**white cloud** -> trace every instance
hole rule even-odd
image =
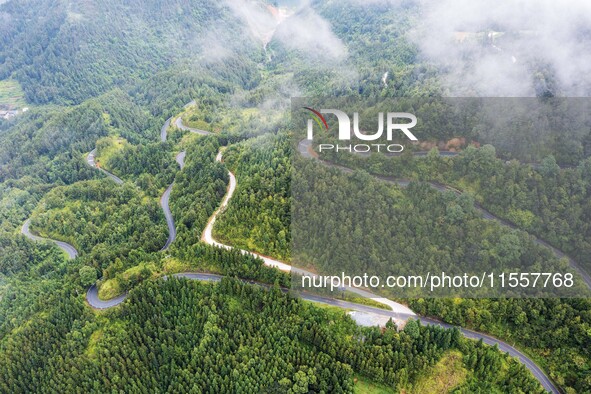
[[[339,60],[344,59],[347,55],[346,47],[341,41],[333,32],[329,23],[310,8],[306,8],[287,19],[278,29],[275,36],[283,45],[290,49],[298,50],[305,54],[309,54],[322,59],[326,58]]]
[[[546,67],[555,76],[562,93],[568,95],[589,95],[591,84],[591,2],[584,0],[519,0],[505,1],[483,0],[422,0],[423,13],[420,24],[413,36],[424,55],[448,72],[448,85],[451,93],[509,96],[532,96],[547,87],[548,82],[540,77],[535,84],[533,75],[542,76],[537,71]],[[488,33],[493,32],[494,39],[490,40]]]

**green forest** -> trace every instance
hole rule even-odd
[[[480,148],[469,147],[456,157],[440,157],[435,150],[425,158],[415,157],[411,155],[389,158],[383,155],[373,155],[368,158],[361,158],[354,155],[334,155],[328,159],[347,165],[351,165],[368,170],[373,174],[391,176],[401,179],[441,182],[465,191],[476,201],[489,211],[513,224],[518,228],[541,237],[552,245],[562,250],[584,266],[590,268],[591,245],[589,241],[591,235],[587,218],[591,216],[591,208],[589,195],[591,182],[590,174],[591,164],[588,159],[581,162],[574,168],[560,168],[553,156],[548,156],[538,165],[523,164],[517,161],[506,162],[496,157],[494,146],[486,145]]]
[[[435,149],[425,156],[414,156],[419,144],[400,156],[323,155],[323,159],[352,169],[348,171],[300,157],[294,141],[298,126],[290,119],[291,97],[347,97],[372,104],[390,98],[419,113],[445,113],[428,100],[447,96],[446,69],[425,59],[413,34],[425,11],[419,1],[373,2],[318,0],[303,6],[296,1],[215,2],[206,0],[106,2],[0,1],[0,84],[19,84],[29,110],[0,123],[0,393],[60,392],[315,393],[543,393],[547,389],[525,364],[494,347],[462,335],[461,327],[492,336],[524,353],[564,393],[591,392],[591,307],[582,287],[575,287],[567,298],[511,298],[512,293],[493,298],[431,298],[385,291],[379,293],[407,306],[418,315],[398,325],[392,319],[382,327],[357,325],[344,308],[304,300],[289,292],[293,278],[243,249],[317,272],[353,270],[379,275],[433,269],[481,271],[485,267],[568,270],[568,263],[532,237],[540,238],[591,270],[591,145],[587,125],[574,120],[572,140],[547,133],[531,153],[524,150],[534,137],[524,132],[515,143],[506,142],[513,128],[495,134],[470,118],[462,128],[451,118],[445,127],[420,136],[433,147],[455,138],[465,139],[457,156],[443,157]],[[562,94],[547,65],[527,59],[532,81],[551,80],[542,97],[544,105],[555,106],[548,96]],[[227,207],[218,213],[212,235],[224,248],[203,242],[204,231],[227,193],[231,171],[238,185]],[[96,310],[86,294],[95,284],[100,302],[126,297],[120,305]],[[171,187],[169,205],[176,236],[168,248],[163,248],[170,236],[162,196]],[[223,279],[213,282],[172,277],[180,272],[219,275]],[[65,241],[79,252],[73,260],[50,240]],[[205,136],[178,129],[175,120],[212,133]],[[380,303],[348,294],[340,296],[369,308]],[[443,328],[421,322],[421,317],[438,319],[457,328]],[[338,234],[350,234],[355,243],[341,243],[339,250],[326,246],[341,242]],[[480,207],[509,223],[483,219]],[[47,240],[33,240],[22,231],[27,219],[33,234]],[[449,185],[462,193],[439,190],[432,185]],[[94,149],[96,169],[86,158]],[[123,180],[120,185],[97,168]],[[409,186],[383,180],[404,179]],[[427,100],[413,108],[416,98]]]
[[[63,290],[55,294],[55,303],[44,319],[36,318],[21,331],[3,344],[4,356],[0,362],[1,388],[11,392],[30,392],[41,386],[51,391],[70,392],[81,390],[85,392],[125,391],[176,392],[264,392],[287,393],[328,392],[355,392],[354,374],[358,373],[394,388],[409,389],[447,351],[458,348],[463,354],[462,365],[469,372],[457,390],[465,391],[542,392],[537,382],[527,374],[524,367],[493,349],[462,338],[457,331],[425,326],[410,321],[401,332],[392,324],[382,332],[376,328],[360,328],[341,311],[316,307],[285,295],[277,287],[267,290],[230,280],[214,285],[172,279],[167,281],[147,282],[133,290],[125,307],[96,317],[69,291]],[[27,349],[28,357],[23,357],[23,349]]]
[[[224,160],[229,169],[237,174],[238,189],[229,207],[220,218],[220,222],[215,228],[216,238],[241,248],[258,252],[288,261],[290,257],[290,210],[291,192],[290,188],[291,170],[290,142],[287,134],[283,133],[278,136],[265,135],[230,146],[224,153]]]

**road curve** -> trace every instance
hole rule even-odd
[[[384,298],[375,300],[391,306],[394,310],[390,311],[372,307],[305,293],[299,293],[304,300],[323,303],[334,306],[384,316],[402,319],[417,317],[415,313],[407,307]],[[530,359],[512,346],[502,341],[487,335],[463,328],[459,328],[463,335],[468,338],[480,340],[492,346],[497,345],[501,351],[504,351],[517,358],[529,369],[547,391],[554,393],[561,393],[558,389],[539,367]],[[236,177],[229,171],[230,180],[227,192],[219,207],[209,220],[201,239],[209,244],[229,249],[232,247],[215,241],[212,235],[213,226],[217,217],[226,207],[236,188]],[[87,301],[93,308],[102,309],[108,308],[118,305],[126,299],[126,293],[112,300],[102,301],[98,299],[98,290],[94,284],[87,292]],[[314,275],[306,271],[295,269],[285,263],[247,251],[241,250],[242,253],[248,253],[262,258],[265,264],[282,270]],[[222,280],[220,275],[197,273],[180,273],[173,276],[195,280],[216,281]],[[452,328],[452,325],[438,321],[434,319],[421,317],[423,323],[436,325],[446,328]],[[182,168],[184,164],[184,155],[180,158],[178,154],[177,161]],[[360,289],[348,289],[363,293],[366,296],[371,294]],[[308,157],[309,150],[300,151],[304,157]],[[222,161],[222,152],[216,156],[216,161]],[[351,172],[347,167],[341,167],[345,170]],[[165,204],[168,206],[168,199]]]
[[[199,129],[192,128],[184,125],[181,117],[180,116],[176,119],[175,124],[175,126],[179,129],[183,131],[187,131],[198,134],[202,135],[206,135],[213,134],[211,132]]]
[[[217,216],[225,210],[236,189],[237,183],[235,176],[231,171],[228,171],[230,181],[227,192],[222,201],[219,208],[213,214],[207,224],[202,234],[202,241],[208,244],[229,249],[234,247],[223,244],[215,240],[212,234],[213,229]],[[391,308],[396,313],[400,313],[411,316],[416,314],[406,306],[383,297],[379,297],[368,291],[355,287],[345,286],[344,290],[351,292],[366,298],[370,298]],[[293,273],[304,276],[315,278],[316,274],[287,264],[278,260],[256,253],[240,249],[241,254],[249,254],[261,258],[266,266],[276,268],[282,271]],[[216,157],[216,161],[222,162],[222,152],[220,151]]]
[[[86,296],[86,300],[91,307],[95,309],[107,309],[118,305],[124,301],[127,296],[127,292],[114,298],[107,300],[103,300],[99,299],[98,294],[98,289],[95,283],[88,290]]]
[[[25,235],[28,238],[36,242],[43,241],[48,241],[52,242],[65,252],[66,252],[69,257],[69,259],[73,259],[77,257],[78,253],[76,249],[71,245],[65,242],[51,239],[47,238],[40,237],[31,233],[30,228],[30,219],[27,219],[24,223],[21,229],[21,234]]]
[[[342,300],[335,299],[307,293],[298,293],[301,298],[307,301],[321,303],[345,309],[353,309],[361,312],[377,314],[381,316],[390,317],[401,320],[406,320],[410,318],[417,318],[414,313],[409,314],[402,312],[396,312]],[[127,297],[127,293],[121,295],[110,300],[103,301],[98,298],[98,288],[94,285],[88,289],[86,297],[87,302],[95,309],[107,309],[121,304]],[[196,272],[183,272],[172,275],[173,277],[210,282],[220,282],[224,275]],[[272,286],[271,285],[254,281],[243,280],[243,282],[268,288]],[[289,289],[282,288],[282,292],[289,292]],[[168,276],[164,276],[160,279],[166,280]],[[452,327],[446,324],[445,327]]]
[[[588,288],[591,289],[591,277],[588,272],[581,267],[574,259],[562,251],[534,235],[530,234],[533,238],[534,242],[551,250],[558,259],[566,258],[569,262],[569,264],[580,276]],[[309,140],[303,139],[298,144],[298,152],[305,158],[317,160],[323,164],[330,167],[337,168],[350,174],[353,170],[347,167],[329,162],[318,157],[317,153],[313,151]],[[498,217],[487,210],[479,202],[474,202],[474,206],[484,219],[496,221],[502,225],[519,230],[516,225],[504,219]],[[376,178],[386,182],[396,184],[402,187],[406,187],[410,184],[411,180],[378,175],[371,175]],[[465,193],[450,186],[437,182],[426,182],[433,188],[441,192],[450,191],[459,196]],[[446,156],[450,156],[448,153]]]
[[[124,182],[120,178],[109,172],[97,166],[95,159],[96,149],[94,149],[90,152],[89,152],[86,158],[86,161],[89,166],[95,169],[97,169],[105,174],[110,178],[116,183],[119,184],[123,184]]]
[[[167,250],[176,238],[177,233],[176,228],[172,214],[169,206],[170,196],[174,183],[173,181],[165,191],[160,199],[160,203],[164,213],[167,225],[169,231],[169,235],[167,240],[161,251]],[[175,159],[179,166],[181,170],[184,168],[185,162],[186,151],[181,151],[176,155]]]
[[[561,393],[558,389],[541,368],[519,350],[500,340],[485,334],[464,328],[458,327],[465,337],[477,340],[482,339],[484,343],[488,344],[492,346],[497,345],[501,351],[506,352],[520,360],[531,372],[547,391],[554,393]],[[336,168],[348,173],[354,172],[349,168],[319,159],[317,155],[312,149],[309,140],[301,140],[298,145],[298,152],[305,158],[318,160],[325,165]],[[496,220],[505,225],[515,228],[515,226],[495,216],[477,204],[476,207],[481,213],[484,218],[491,220]],[[409,185],[410,180],[396,179],[390,177],[380,176],[375,176],[376,178],[405,187]],[[437,325],[446,328],[451,328],[455,326],[431,318],[423,317],[419,317],[423,323]],[[457,194],[462,192],[448,186],[436,183],[430,185],[440,191],[451,191]],[[536,239],[537,242],[550,248],[560,258],[566,256],[562,252],[552,247],[542,240]],[[573,268],[577,269],[576,265],[571,264]],[[379,315],[382,313],[376,311],[375,313]],[[583,274],[586,283],[589,283]]]
[[[176,238],[176,230],[172,214],[170,210],[169,203],[170,196],[173,184],[171,184],[164,192],[160,200],[160,204],[163,210],[169,231],[169,235],[167,240],[161,251],[168,249],[168,248]],[[123,184],[123,180],[122,180],[113,174],[97,166],[95,159],[96,149],[93,149],[87,156],[86,160],[89,166],[93,168],[101,171],[111,178],[116,184]],[[178,154],[176,159],[181,169],[184,165],[184,151]],[[164,126],[162,131],[166,132],[167,126],[165,123],[166,129]],[[168,121],[168,125],[170,122],[170,117]]]
[[[184,168],[185,163],[186,151],[182,151],[178,153],[175,158],[176,162],[178,163],[181,170]]]
[[[540,367],[533,361],[520,351],[506,343],[498,339],[488,335],[468,329],[451,325],[432,318],[421,317],[421,322],[426,324],[439,326],[445,328],[452,328],[457,327],[466,338],[477,340],[483,340],[483,342],[491,346],[498,346],[499,350],[517,358],[523,364],[528,368],[535,378],[540,382],[544,389],[551,393],[560,394],[560,391]]]
[[[454,326],[431,318],[419,317],[422,324],[435,325],[447,329],[458,328],[465,337],[476,340],[482,339],[483,342],[491,346],[498,346],[499,350],[519,359],[532,373],[543,386],[546,390],[556,394],[560,393],[552,382],[536,364],[520,351],[502,341],[490,336],[470,330]],[[306,293],[297,294],[304,300],[312,302],[320,303],[344,309],[349,309],[380,316],[401,320],[405,320],[418,317],[413,313],[409,314],[402,312],[389,311],[382,309],[317,295]],[[87,292],[87,301],[94,309],[105,309],[113,307],[123,302],[127,298],[127,293],[110,300],[103,301],[98,298],[98,290],[94,284]],[[185,278],[190,280],[194,280],[214,282],[219,282],[224,276],[215,274],[192,272],[185,272],[172,275],[177,278]],[[247,283],[269,287],[269,285],[262,284],[252,281],[244,281]],[[288,292],[287,288],[282,291]],[[164,277],[162,279],[166,280],[168,278]]]

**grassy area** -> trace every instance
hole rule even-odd
[[[223,117],[221,113],[211,114],[207,115],[199,108],[197,104],[193,104],[185,108],[185,109],[179,116],[182,120],[184,125],[188,127],[209,131],[216,132],[221,130],[221,125],[219,123]],[[173,121],[173,124],[176,119],[176,117]]]
[[[113,298],[119,295],[123,292],[120,287],[120,284],[117,278],[113,278],[107,280],[101,284],[99,288],[98,295],[99,299],[104,300],[108,300]]]
[[[192,262],[181,260],[173,257],[169,257],[164,260],[162,273],[168,275],[184,272],[200,272],[222,274],[220,267],[213,263],[205,261],[201,259],[196,259]]]
[[[212,127],[211,125],[197,115],[195,114],[196,115],[187,116],[183,117],[183,124],[186,126],[197,129],[209,131]]]
[[[418,380],[416,384],[410,390],[402,392],[410,394],[432,394],[447,393],[464,382],[465,382],[468,372],[463,366],[462,355],[458,350],[448,351],[434,367],[430,369],[428,373]]]
[[[111,136],[99,139],[96,144],[97,149],[96,153],[95,162],[102,164],[107,163],[112,156],[117,152],[123,148],[128,143],[125,139],[120,137]]]
[[[223,130],[237,132],[246,129],[255,129],[262,124],[277,124],[283,115],[284,112],[270,108],[263,110],[259,108],[219,107],[213,112],[209,109],[201,107],[197,104],[194,104],[185,108],[183,112],[179,115],[183,120],[183,124],[189,127],[215,132],[219,132]]]
[[[327,310],[336,315],[341,316],[348,310],[339,307],[321,303],[319,303],[311,301],[304,301],[312,305],[316,308],[323,309]]]
[[[144,271],[149,271],[148,276],[154,278],[161,276],[162,272],[158,269],[154,263],[143,263],[130,268],[119,274],[115,278],[111,278],[100,284],[98,294],[99,298],[103,300],[108,300],[117,296],[123,293],[123,289],[121,283],[126,283],[134,280],[140,281],[138,278],[142,276]]]
[[[391,394],[396,392],[392,389],[385,386],[376,384],[364,377],[360,375],[355,375],[355,381],[354,392],[357,394]]]
[[[10,79],[0,80],[0,106],[6,106],[15,107],[20,109],[27,106],[24,93],[19,83],[15,80]]]
[[[164,263],[163,267],[165,274],[171,274],[183,272],[187,272],[192,270],[192,265],[186,262],[182,261],[175,258],[168,258]]]
[[[392,308],[371,298],[361,297],[353,293],[349,292],[345,292],[341,299],[358,304],[369,306],[381,309],[388,310]]]

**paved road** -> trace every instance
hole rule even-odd
[[[88,290],[86,296],[87,301],[90,306],[96,309],[107,309],[118,305],[124,301],[127,296],[127,292],[112,299],[104,301],[99,299],[98,294],[98,290],[96,285],[92,285]]]
[[[178,153],[175,158],[176,162],[178,163],[181,170],[184,168],[185,163],[186,151],[182,151]]]
[[[113,174],[97,166],[95,159],[96,149],[93,149],[92,151],[88,153],[86,160],[87,164],[93,168],[97,169],[104,173],[116,183],[119,184],[123,184],[123,180],[122,180]]]
[[[345,309],[353,309],[361,312],[377,314],[381,316],[390,317],[401,320],[405,320],[418,317],[414,313],[396,312],[336,299],[307,293],[300,293],[301,298],[308,301],[321,303]],[[88,290],[86,300],[94,309],[107,309],[119,305],[128,297],[126,293],[110,300],[105,301],[98,299],[98,290],[94,284]],[[185,278],[190,280],[194,280],[214,282],[219,282],[225,276],[216,274],[195,272],[184,272],[171,275],[176,278]],[[272,286],[271,285],[254,281],[250,281],[244,280],[243,282],[268,288]],[[289,289],[281,289],[285,292],[289,292]],[[166,280],[168,276],[163,276],[162,279]]]
[[[191,128],[187,126],[184,125],[181,117],[180,116],[176,119],[175,124],[175,126],[181,130],[190,132],[202,135],[206,135],[213,134],[211,132],[199,129]]]
[[[487,335],[464,328],[460,328],[463,335],[471,339],[480,340],[490,345],[497,345],[501,351],[507,352],[511,355],[518,358],[532,373],[540,382],[548,392],[559,393],[560,391],[539,367],[530,359],[518,350],[502,341]],[[349,168],[318,159],[317,155],[312,149],[309,140],[302,140],[298,145],[298,152],[304,157],[310,159],[316,159],[331,167],[338,168],[349,173],[353,171]],[[499,218],[487,211],[479,205],[475,206],[481,213],[484,218],[491,220],[496,220],[505,225],[515,228],[515,226]],[[379,179],[405,187],[411,182],[408,180],[396,179],[379,175]],[[431,186],[440,191],[451,191],[457,194],[462,192],[448,186],[437,183],[431,183]],[[450,328],[454,326],[429,318],[421,317],[421,321],[428,324],[435,324],[445,328]],[[550,248],[560,258],[565,257],[564,253],[552,247],[542,240],[536,238],[536,242]],[[583,271],[582,276],[586,283],[589,285],[591,281],[588,275]],[[570,261],[573,268],[577,269],[578,267],[574,261]],[[383,313],[374,310],[375,314],[382,315]]]
[[[173,117],[169,117],[165,122],[161,129],[160,135],[162,143],[163,141],[164,143],[167,139],[167,132]],[[192,131],[193,132],[197,132],[201,134],[210,134],[209,132],[201,130],[193,129],[186,127],[182,124],[182,120],[180,120],[180,124],[178,120],[177,119],[176,125],[179,129],[184,130]],[[195,100],[192,100],[192,101],[184,105],[183,108],[186,108],[194,104],[195,104]]]
[[[160,134],[162,143],[163,142],[165,142],[167,138],[167,131],[170,125],[170,123],[172,119],[172,116],[165,121],[165,122],[162,128],[161,129],[161,134]]]
[[[169,205],[170,196],[172,189],[174,183],[169,186],[163,194],[161,198],[160,203],[164,213],[168,228],[169,234],[168,238],[165,244],[162,248],[161,251],[167,250],[172,243],[173,243],[176,238],[176,229],[172,215]]]
[[[301,297],[305,300],[322,303],[334,306],[403,320],[417,317],[415,313],[406,306],[384,299],[380,300],[393,304],[393,311],[388,311],[377,308],[310,294],[302,293]],[[501,351],[507,352],[511,355],[518,358],[532,373],[540,382],[547,391],[554,393],[559,393],[558,389],[537,365],[533,361],[513,347],[502,341],[487,335],[466,329],[460,328],[463,335],[470,339],[481,340],[490,345],[497,345]],[[226,207],[236,188],[236,179],[233,173],[229,172],[230,180],[227,192],[219,208],[210,219],[202,236],[204,242],[226,248],[232,247],[219,243],[212,237],[212,231],[216,218]],[[93,285],[87,292],[87,301],[93,307],[99,309],[109,308],[119,304],[126,298],[126,293],[114,299],[106,301],[99,301],[97,287]],[[216,281],[221,280],[221,276],[212,274],[198,273],[181,273],[173,276],[182,277],[193,280]],[[261,256],[241,249],[242,253],[249,253],[261,257],[266,264],[287,271],[297,271],[290,266],[284,263],[265,256]],[[454,326],[429,318],[421,317],[421,321],[425,324],[433,324],[446,328],[450,328]],[[312,157],[310,150],[300,144],[300,152],[305,157]],[[363,293],[367,296],[373,296],[361,289],[352,289]],[[177,161],[182,168],[184,161],[184,155],[180,162],[177,155]],[[223,161],[221,152],[217,155],[216,160]],[[299,269],[302,274],[313,274]],[[351,172],[347,167],[341,167],[346,171]],[[168,197],[164,206],[168,206]],[[408,184],[405,180],[401,182]],[[167,190],[171,189],[172,185]]]
[[[591,289],[591,277],[588,272],[581,267],[575,260],[560,250],[552,246],[544,240],[539,238],[532,234],[529,235],[533,237],[534,242],[551,250],[558,259],[567,258],[569,264],[580,276],[588,288]],[[315,159],[327,166],[339,169],[350,174],[353,170],[349,168],[323,160],[319,159],[317,153],[313,151],[309,140],[304,139],[299,142],[298,147],[298,152],[304,157],[310,159]],[[474,204],[476,210],[480,213],[483,218],[496,221],[505,226],[515,229],[520,229],[515,225],[508,221],[498,217],[487,210],[479,203],[476,202]],[[374,175],[375,178],[404,187],[406,187],[410,184],[410,180],[378,175]],[[464,192],[450,186],[436,182],[428,182],[430,186],[441,192],[449,191],[461,196]]]
[[[70,259],[76,258],[78,254],[77,250],[71,245],[65,242],[51,239],[47,238],[40,237],[31,233],[30,228],[30,219],[27,219],[24,223],[21,229],[21,233],[30,239],[37,242],[42,241],[49,241],[54,243],[60,248],[67,253]]]
[[[526,356],[518,350],[502,341],[490,336],[466,329],[458,327],[464,336],[471,339],[478,340],[482,339],[484,343],[492,346],[497,345],[500,350],[508,353],[512,356],[518,358],[532,373],[541,383],[545,389],[553,393],[560,393],[550,380],[538,366]],[[300,293],[299,296],[304,300],[328,305],[345,309],[348,309],[397,320],[406,320],[419,318],[414,313],[410,313],[391,311],[341,300],[305,293]],[[127,298],[127,293],[111,300],[103,301],[98,299],[98,291],[94,285],[87,291],[87,301],[94,309],[105,309],[113,307],[123,302]],[[224,277],[216,274],[189,272],[173,274],[174,277],[203,281],[218,282]],[[420,317],[421,324],[436,325],[448,329],[456,327],[430,318]],[[260,285],[266,287],[270,286],[252,281],[244,281],[248,283]],[[288,292],[287,288],[282,291]],[[162,278],[166,281],[166,276]]]

